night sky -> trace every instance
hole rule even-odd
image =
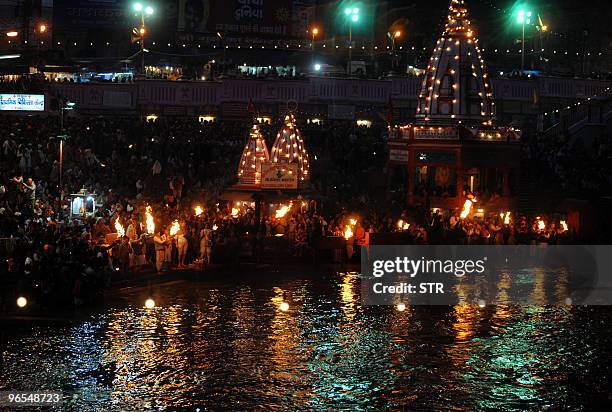
[[[612,18],[612,9],[607,1],[601,0],[545,0],[517,1],[475,0],[467,0],[466,4],[484,46],[491,45],[503,47],[510,45],[518,37],[519,31],[512,12],[516,6],[527,3],[534,14],[539,13],[551,30],[550,36],[551,46],[571,49],[580,48],[586,39],[592,50],[603,51],[612,47],[612,29],[610,25]],[[399,23],[406,27],[417,44],[428,39],[437,39],[442,29],[447,14],[449,0],[427,0],[419,1],[389,0],[385,2],[369,2],[369,4],[378,4],[379,10],[388,9],[386,21],[380,21],[378,25]],[[345,0],[328,2],[324,0],[319,4],[337,4],[339,8],[355,2]]]

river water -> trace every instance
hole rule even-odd
[[[0,376],[0,390],[61,390],[65,401],[55,410],[193,410],[199,409],[264,410],[378,410],[387,408],[484,410],[591,409],[611,403],[612,310],[608,307],[458,306],[415,306],[400,312],[391,307],[361,307],[359,276],[353,273],[335,273],[327,275],[241,275],[163,282],[152,286],[115,290],[103,306],[70,319],[68,323],[5,330],[5,367]],[[156,301],[155,309],[145,309],[144,302],[150,296]],[[283,301],[290,305],[287,311],[280,310]]]

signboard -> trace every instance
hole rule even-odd
[[[290,164],[266,163],[261,164],[261,185],[262,189],[296,189],[298,182],[298,166],[296,163]]]
[[[293,5],[292,0],[227,0],[223,1],[217,0],[179,0],[178,21],[178,30],[183,32],[198,33],[212,32],[249,34],[284,36],[291,35],[291,28]]]
[[[0,94],[0,111],[45,111],[45,98],[43,94]]]
[[[458,130],[454,127],[416,127],[414,133],[415,139],[458,139]]]

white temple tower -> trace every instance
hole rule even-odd
[[[464,0],[451,0],[445,29],[435,46],[424,76],[418,101],[416,118],[418,124],[441,123],[447,124],[492,125],[495,113],[495,106],[491,82],[478,43],[478,39],[469,19]]]

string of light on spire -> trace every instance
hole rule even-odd
[[[309,161],[308,154],[305,147],[303,139],[299,130],[296,126],[296,121],[293,114],[286,114],[283,126],[277,135],[271,151],[271,159],[272,163],[285,164],[297,163],[298,167],[298,182],[304,182],[309,180]]]
[[[449,6],[449,12],[444,30],[436,44],[427,66],[422,83],[417,106],[417,116],[427,121],[431,120],[431,116],[440,116],[447,118],[456,119],[456,114],[467,115],[473,118],[478,116],[473,113],[472,104],[474,99],[480,100],[479,107],[480,121],[485,125],[491,125],[495,113],[491,83],[483,59],[474,30],[471,25],[463,0],[452,0]],[[461,86],[468,89],[462,91]],[[469,74],[468,80],[464,79]]]
[[[269,153],[263,136],[257,124],[254,124],[250,131],[248,140],[243,150],[238,169],[238,176],[240,184],[251,185],[259,185],[261,182],[261,164],[269,161]]]

